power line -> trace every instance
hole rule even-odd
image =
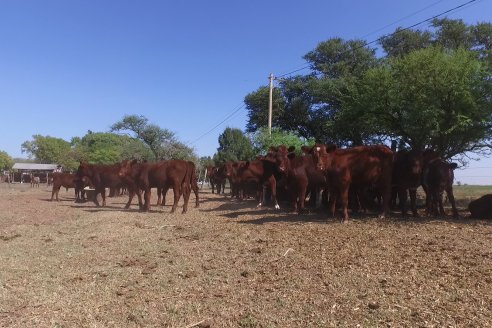
[[[479,0],[470,0],[465,3],[454,7],[438,14],[426,19],[407,27],[399,30],[387,35],[384,35],[372,41],[368,42],[364,42],[364,44],[359,46],[352,49],[347,50],[339,54],[344,54],[364,47],[382,40],[383,39],[413,28],[439,17],[462,8]],[[305,66],[287,73],[277,76],[277,78],[281,78],[299,71],[310,67],[312,65],[305,65]]]
[[[198,137],[198,138],[193,141],[192,144],[194,144],[199,140],[213,131],[222,124],[237,113],[238,112],[245,107],[245,105],[244,103],[237,108],[230,114],[223,119],[222,121],[217,124],[212,128]]]

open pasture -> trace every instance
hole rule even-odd
[[[354,216],[350,224],[340,224],[339,219],[328,218],[325,211],[301,215],[288,213],[285,208],[277,212],[271,208],[257,209],[253,200],[240,202],[202,190],[200,209],[190,206],[188,214],[169,214],[170,207],[152,208],[151,213],[139,213],[135,200],[130,210],[123,210],[127,196],[108,198],[108,207],[96,208],[92,203],[74,204],[73,189],[60,191],[60,202],[49,202],[51,191],[50,187],[32,188],[28,185],[0,185],[0,327],[333,327],[489,327],[492,321],[492,226],[489,221],[466,219],[467,191],[456,190],[462,217],[458,219],[413,218],[403,219],[395,212],[391,218],[380,219],[369,216]],[[169,204],[172,191],[166,196]],[[190,204],[195,202],[192,194]]]

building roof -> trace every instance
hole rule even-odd
[[[26,163],[15,163],[13,167],[13,169],[22,170],[34,170],[47,171],[51,171],[57,168],[58,164],[44,164]]]

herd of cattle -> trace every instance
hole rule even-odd
[[[452,207],[453,216],[458,216],[453,193],[454,170],[458,165],[443,160],[432,151],[410,151],[406,150],[394,152],[385,146],[363,146],[344,149],[323,145],[316,145],[312,147],[302,147],[302,155],[296,155],[293,148],[282,146],[271,148],[268,154],[251,161],[226,162],[218,167],[207,167],[207,175],[213,192],[222,193],[228,180],[231,190],[231,196],[240,199],[247,197],[256,197],[260,207],[265,198],[270,198],[275,208],[279,208],[277,196],[282,197],[290,202],[292,210],[299,213],[303,213],[308,195],[311,206],[319,206],[323,200],[328,206],[329,210],[333,216],[338,205],[343,212],[343,221],[347,222],[349,218],[348,209],[365,211],[373,206],[378,206],[383,217],[389,214],[390,207],[395,205],[397,197],[403,216],[407,213],[407,198],[410,194],[410,207],[414,216],[418,216],[416,204],[416,190],[421,185],[426,193],[426,213],[433,215],[445,215],[442,198],[445,191]],[[175,212],[180,196],[184,198],[183,213],[186,213],[191,191],[195,193],[196,207],[200,206],[196,170],[193,162],[181,160],[171,160],[152,163],[126,160],[112,165],[96,165],[81,163],[76,174],[60,173],[53,174],[53,185],[51,201],[56,196],[57,201],[60,187],[75,188],[77,201],[83,198],[84,187],[89,186],[95,189],[95,195],[101,194],[103,206],[105,206],[105,188],[113,190],[124,188],[128,190],[129,198],[125,208],[129,208],[134,196],[137,195],[140,210],[146,211],[150,209],[151,188],[156,188],[158,196],[157,205],[164,205],[166,192],[172,187],[174,194],[174,200],[171,212]],[[491,217],[492,201],[480,200],[471,203],[469,207],[473,217]],[[96,196],[94,202],[99,206]]]

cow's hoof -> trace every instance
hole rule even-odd
[[[276,208],[277,210],[281,208],[280,207],[277,203],[275,206],[275,210]]]

